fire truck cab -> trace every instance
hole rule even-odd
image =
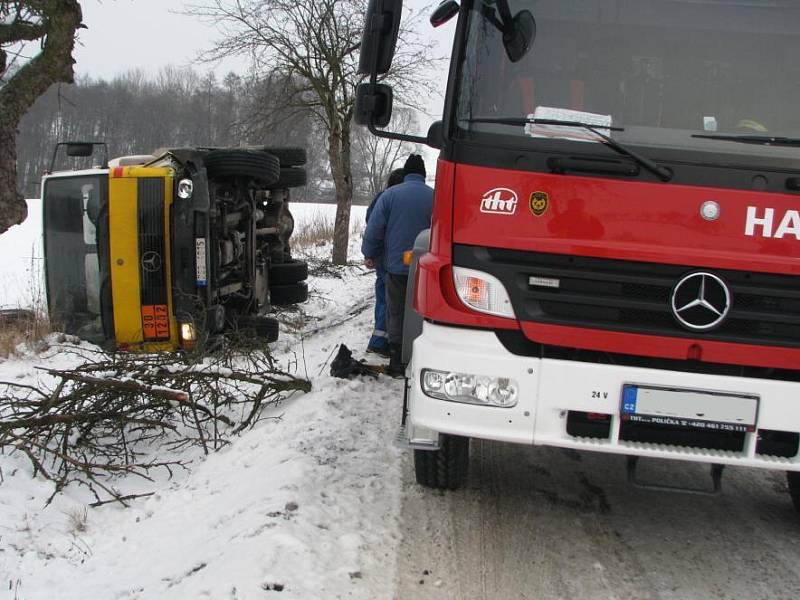
[[[724,465],[786,470],[794,506],[800,511],[800,179],[800,7],[797,3],[717,0],[461,0],[445,0],[431,19],[434,25],[458,15],[442,119],[423,140],[440,150],[430,240],[416,267],[413,306],[424,321],[408,365],[404,437],[414,450],[417,481],[433,488],[456,488],[466,480],[470,437],[625,455],[632,480],[641,456],[710,463],[715,491]],[[372,78],[359,88],[358,118],[377,135],[398,136],[380,128],[390,121],[391,89],[376,78],[389,70],[403,1],[372,0],[366,22],[360,68]]]

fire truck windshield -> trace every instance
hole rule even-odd
[[[103,213],[104,195],[102,181],[99,176],[72,176],[50,179],[46,182],[44,192],[44,232],[48,302],[51,316],[55,321],[54,325],[66,332],[97,343],[103,342],[105,338],[102,320],[101,301],[101,289],[103,282],[99,260],[97,226]]]
[[[620,142],[653,149],[646,154],[657,159],[657,148],[669,148],[688,152],[719,153],[797,158],[798,148],[791,144],[730,143],[732,135],[792,139],[800,138],[800,3],[781,0],[586,0],[575,2],[556,0],[507,0],[511,16],[529,10],[535,20],[535,33],[527,53],[513,63],[504,44],[495,0],[472,0],[456,91],[456,118],[461,132],[476,141],[488,134],[514,138],[514,144],[534,147],[546,138],[557,143],[578,142],[587,152],[599,138],[577,128],[533,124],[530,119],[583,122],[609,133]],[[521,118],[516,128],[499,119]]]

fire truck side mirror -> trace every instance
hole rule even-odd
[[[395,51],[402,11],[402,0],[369,0],[361,42],[358,73],[366,75],[378,75],[388,73]]]
[[[522,10],[513,17],[511,26],[508,32],[503,34],[503,40],[508,58],[513,63],[517,62],[523,58],[530,49],[536,34],[536,22],[531,12],[527,10]]]
[[[442,149],[444,146],[444,136],[443,121],[435,121],[430,126],[427,135],[426,142],[428,146],[437,149]]]
[[[455,0],[443,0],[434,11],[430,17],[430,23],[435,28],[440,26],[446,23],[456,15],[459,13],[459,3]]]
[[[385,84],[378,84],[362,83],[357,86],[354,120],[359,125],[368,126],[372,123],[376,127],[386,127],[391,119],[393,100],[392,88]]]

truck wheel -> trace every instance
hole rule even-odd
[[[296,283],[288,285],[280,285],[270,286],[270,300],[271,304],[278,306],[290,305],[305,302],[308,298],[308,287],[305,281],[301,281]]]
[[[306,164],[307,160],[307,153],[305,148],[293,147],[260,147],[259,150],[275,156],[279,159],[281,167],[301,166]]]
[[[280,169],[280,177],[275,183],[270,185],[270,189],[279,189],[301,187],[306,185],[307,181],[307,173],[304,168],[292,167]]]
[[[280,165],[276,157],[266,153],[252,150],[238,149],[227,149],[223,150],[212,150],[203,157],[210,178],[243,176],[252,178],[266,186],[270,186],[279,180],[280,172]]]
[[[243,316],[238,319],[237,326],[239,335],[262,338],[267,342],[273,342],[277,340],[279,336],[279,323],[277,319],[265,316]]]
[[[800,514],[800,472],[794,471],[787,471],[787,481],[790,495],[796,511]]]
[[[280,285],[295,284],[308,278],[308,264],[304,261],[293,261],[271,265],[269,270],[268,279],[269,285],[272,287]]]
[[[449,435],[442,435],[439,450],[432,451],[424,450],[414,450],[414,461],[416,481],[421,485],[430,488],[455,490],[464,485],[468,474],[469,454],[469,438]]]

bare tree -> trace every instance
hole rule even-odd
[[[76,31],[81,27],[82,13],[78,0],[2,0],[0,4],[0,234],[11,226],[22,222],[28,216],[24,197],[17,191],[15,139],[18,123],[39,96],[43,94],[55,82],[72,82],[74,77],[72,53],[74,47]],[[23,45],[26,52],[34,45],[24,43],[37,41],[40,51],[28,61],[19,55]]]
[[[335,221],[332,259],[335,264],[344,264],[347,259],[350,211],[353,195],[351,131],[356,85],[363,79],[357,73],[358,52],[366,6],[366,0],[201,0],[187,8],[187,14],[206,18],[216,23],[223,34],[220,39],[203,57],[207,60],[217,60],[233,55],[250,55],[257,72],[279,74],[287,84],[279,99],[282,105],[310,111],[327,133],[328,161],[336,192],[337,211]],[[401,91],[432,91],[434,83],[425,74],[433,59],[430,52],[435,42],[420,39],[413,31],[420,14],[412,12],[404,21],[399,40],[400,49],[389,77]],[[411,98],[412,94],[403,92],[402,97]]]
[[[362,196],[371,199],[384,189],[389,175],[392,170],[401,166],[408,154],[415,151],[419,153],[419,148],[412,144],[393,139],[381,138],[373,135],[365,128],[358,128],[354,135],[354,144],[356,163],[354,169]],[[419,127],[415,112],[409,109],[395,110],[389,129],[398,133],[411,134],[416,133]]]

